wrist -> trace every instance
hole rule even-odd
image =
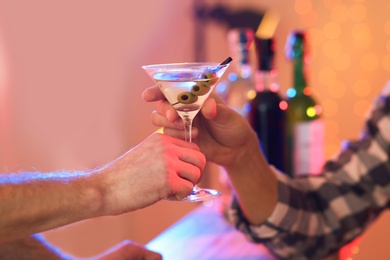
[[[107,165],[103,167],[92,172],[92,176],[91,181],[92,179],[93,187],[91,193],[91,197],[94,197],[94,201],[95,205],[94,205],[96,216],[101,216],[114,215],[112,208],[111,197],[113,197],[112,190],[113,190],[112,186],[112,182],[110,175],[112,175],[111,168]]]
[[[73,184],[78,186],[78,195],[79,199],[76,199],[80,212],[85,212],[81,219],[86,219],[98,217],[102,216],[107,215],[105,208],[106,208],[106,193],[104,171],[101,169],[96,169],[87,171],[82,175],[85,175]]]

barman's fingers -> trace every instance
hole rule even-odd
[[[158,86],[154,85],[154,86],[148,88],[144,90],[142,94],[142,98],[147,102],[153,102],[166,99],[165,98],[165,97],[161,91],[160,90]]]

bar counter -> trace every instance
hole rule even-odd
[[[201,204],[196,208],[166,230],[149,242],[146,246],[149,249],[160,253],[165,260],[224,260],[276,260],[263,245],[252,243],[246,239],[244,235],[238,231],[225,220],[219,209],[219,200],[213,200]]]

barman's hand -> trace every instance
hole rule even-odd
[[[195,117],[193,127],[193,142],[199,145],[200,149],[205,155],[208,160],[223,166],[228,166],[235,162],[236,156],[242,152],[242,147],[250,145],[257,147],[257,137],[245,119],[235,112],[222,102],[218,96],[213,93],[206,101],[199,114]],[[144,100],[148,102],[157,102],[157,110],[153,112],[152,117],[153,124],[160,127],[164,127],[164,133],[174,137],[184,139],[184,126],[176,111],[166,100],[157,86],[153,86],[145,90],[143,94]]]
[[[207,160],[223,166],[226,170],[233,186],[242,210],[249,222],[253,224],[260,224],[272,213],[277,201],[277,183],[275,174],[269,166],[261,151],[256,134],[245,119],[225,104],[216,94],[212,93],[206,101],[199,114],[195,117],[193,131],[193,142],[199,145]],[[184,126],[177,113],[166,100],[160,90],[156,85],[147,89],[143,93],[143,99],[147,102],[157,102],[157,110],[153,112],[152,117],[153,124],[159,127],[164,127],[164,133],[178,138],[184,138],[183,131]]]

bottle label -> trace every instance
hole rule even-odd
[[[294,167],[294,176],[316,175],[320,173],[323,165],[324,157],[323,145],[324,139],[324,127],[322,119],[317,119],[317,120],[296,124],[294,128],[294,149],[293,153]]]

